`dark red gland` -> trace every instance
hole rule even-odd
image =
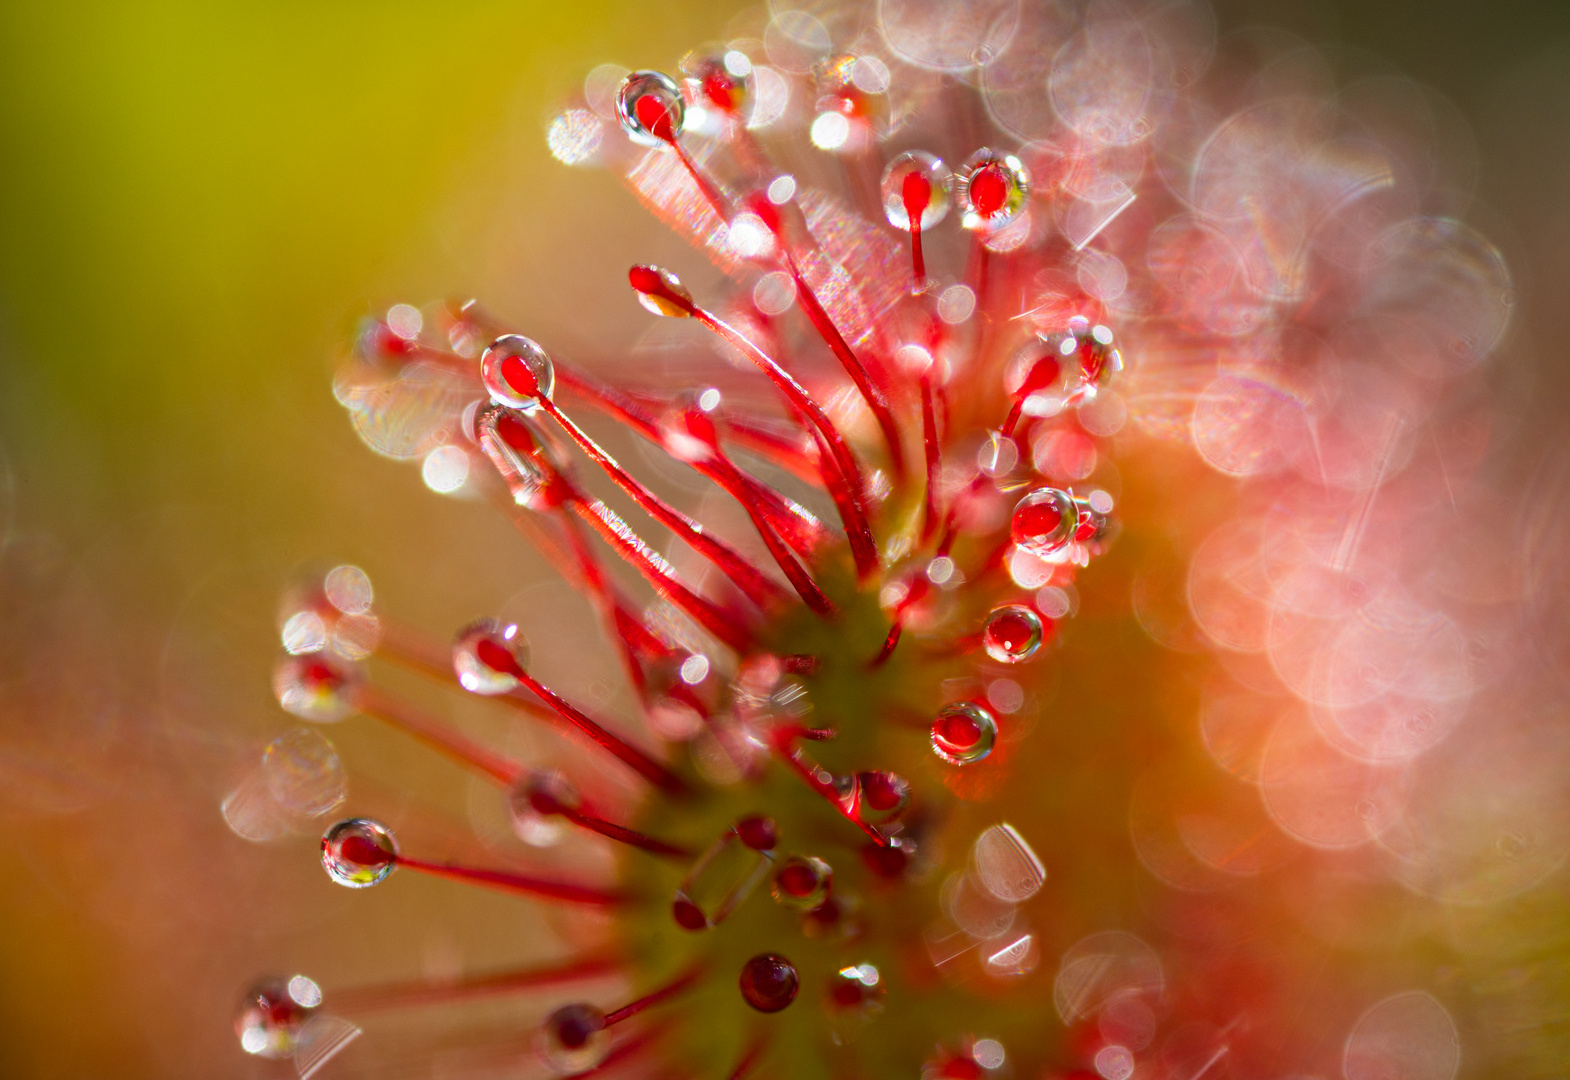
[[[529,396],[539,396],[539,384],[535,374],[524,360],[516,356],[507,356],[501,362],[500,371],[503,378],[510,387],[520,395]]]
[[[634,113],[640,125],[653,137],[666,142],[674,142],[675,135],[673,111],[654,94],[644,94],[637,99],[633,107]]]
[[[935,733],[946,743],[957,748],[965,749],[974,746],[982,737],[983,732],[980,726],[970,718],[962,714],[941,714],[934,722]]]
[[[761,1012],[770,1013],[781,1011],[793,1002],[799,989],[799,976],[794,966],[786,959],[776,954],[761,954],[747,961],[742,968],[739,983],[741,994],[749,1006]]]
[[[684,929],[691,931],[700,931],[708,928],[708,920],[700,908],[692,901],[682,896],[677,896],[673,902],[672,913],[676,923]]]
[[[841,910],[837,901],[831,897],[826,899],[818,906],[806,914],[804,918],[819,926],[826,927],[832,926],[839,922],[841,915]]]
[[[858,980],[852,979],[836,978],[831,985],[831,1000],[836,1007],[847,1009],[854,1008],[862,1004],[866,996],[864,987]]]
[[[494,671],[515,675],[521,674],[522,670],[516,659],[507,649],[488,639],[482,639],[475,644],[475,654],[479,660]]]
[[[396,857],[365,837],[352,834],[341,839],[338,844],[340,857],[346,862],[365,867],[381,867],[392,863]]]
[[[918,171],[907,174],[902,183],[902,199],[909,221],[910,229],[915,230],[920,228],[921,220],[931,202],[931,183],[926,175]]]
[[[1036,361],[1019,390],[1019,394],[1026,395],[1036,392],[1057,382],[1062,369],[1056,357],[1047,355]]]
[[[329,664],[319,661],[314,661],[305,665],[301,673],[301,680],[312,689],[335,689],[343,685],[346,680],[342,673]]]
[[[550,1018],[551,1034],[558,1045],[567,1049],[578,1049],[586,1045],[593,1036],[605,1026],[602,1018],[589,1010],[561,1009]]]
[[[891,880],[897,879],[903,875],[909,863],[910,856],[903,846],[868,843],[861,850],[863,862],[871,872],[880,877]]]
[[[778,842],[778,829],[773,819],[762,815],[754,815],[739,820],[735,827],[736,833],[744,845],[751,849],[759,851],[769,851],[774,849]]]
[[[808,897],[820,887],[820,878],[817,872],[809,865],[802,863],[795,863],[782,868],[775,878],[782,892],[794,897]]]
[[[1028,543],[1035,537],[1049,536],[1058,529],[1062,521],[1062,512],[1050,500],[1019,508],[1012,519],[1012,539],[1017,543]]]
[[[738,81],[725,74],[717,72],[709,75],[703,80],[702,86],[704,95],[715,107],[728,114],[734,112],[739,105],[740,93],[740,85]]]
[[[995,164],[988,164],[978,169],[971,178],[969,186],[969,197],[972,209],[981,217],[989,218],[1000,212],[1006,205],[1010,185],[1009,178],[1003,167]]]
[[[1025,649],[1035,634],[1035,626],[1025,615],[1008,612],[993,618],[988,625],[988,633],[1009,652],[1016,652]],[[969,745],[975,741],[973,737],[969,742],[958,745]],[[973,723],[964,726],[974,728]]]
[[[902,806],[908,794],[908,788],[900,779],[886,772],[872,772],[861,775],[860,779],[864,801],[871,809],[882,812],[892,811]]]

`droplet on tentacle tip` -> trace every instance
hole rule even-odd
[[[453,667],[459,682],[467,691],[484,696],[495,696],[508,693],[520,684],[518,672],[526,667],[529,657],[528,645],[516,624],[506,624],[494,619],[481,619],[471,624],[458,634],[453,647]]]
[[[798,910],[809,911],[820,905],[828,896],[832,883],[832,870],[827,862],[812,856],[792,855],[783,861],[774,876],[771,893],[776,901]]]
[[[669,317],[689,317],[693,315],[695,306],[690,293],[675,274],[659,267],[640,265],[629,269],[629,282],[639,296],[640,303],[653,314]]]
[[[485,454],[507,485],[515,503],[530,510],[546,510],[558,504],[563,494],[563,486],[557,483],[554,468],[544,454],[543,445],[533,421],[522,413],[494,403],[488,403],[477,411],[475,422],[476,438]]]
[[[1025,661],[1035,655],[1044,640],[1043,624],[1039,615],[1029,607],[1019,604],[1007,604],[994,609],[988,616],[983,632],[983,645],[988,656],[997,661],[1012,664]]]
[[[1027,171],[1019,158],[984,148],[971,155],[955,175],[953,185],[953,197],[964,227],[973,230],[996,231],[1011,223],[1025,207],[1029,193],[1029,179]]]
[[[548,353],[533,340],[521,335],[511,334],[496,338],[483,354],[481,360],[481,376],[483,384],[494,402],[529,414],[541,408],[542,399],[551,399],[555,387],[554,365]]]
[[[281,659],[275,668],[273,682],[275,696],[284,710],[303,719],[321,723],[340,721],[354,711],[354,697],[360,681],[360,672],[356,666],[337,661],[322,652],[297,656],[287,656]]]
[[[321,991],[314,981],[301,974],[291,978],[271,977],[255,983],[242,999],[236,1015],[235,1029],[243,1051],[260,1057],[274,1059],[288,1057],[296,1047],[301,1028],[321,1003]]]
[[[829,1007],[838,1013],[868,1015],[878,1011],[885,995],[884,981],[878,968],[868,962],[842,967],[830,978],[827,995]]]
[[[287,810],[308,817],[324,815],[342,803],[347,795],[347,779],[345,770],[331,742],[314,730],[298,728],[275,739],[263,750],[262,773],[273,801]]]
[[[577,793],[563,774],[552,770],[527,773],[508,793],[508,808],[514,833],[525,843],[533,847],[549,847],[559,842],[568,830],[568,824],[560,815],[561,808],[577,805]]]
[[[743,998],[753,1009],[766,1013],[780,1012],[796,999],[799,988],[799,978],[796,968],[785,958],[776,954],[766,953],[753,957],[743,965],[739,980],[739,987]]]
[[[610,1050],[610,1042],[604,1013],[594,1006],[584,1003],[574,1003],[560,1007],[549,1016],[542,1027],[539,1042],[540,1052],[549,1067],[559,1075],[571,1075],[592,1069],[604,1061]]]
[[[759,851],[771,851],[777,845],[779,837],[777,825],[773,818],[761,815],[750,815],[737,821],[735,827],[736,833],[746,847]]]
[[[988,710],[971,702],[956,702],[941,709],[931,725],[931,740],[934,752],[943,760],[953,765],[967,765],[982,760],[990,754],[995,744],[998,730],[996,721]]]
[[[661,72],[646,70],[633,72],[623,79],[617,91],[616,104],[618,118],[624,130],[633,141],[649,146],[672,143],[681,133],[685,115],[685,105],[680,88],[675,81]]]
[[[946,217],[950,208],[949,198],[952,182],[952,173],[938,157],[923,151],[909,151],[896,156],[886,167],[880,184],[885,215],[891,226],[909,232],[913,219],[916,228],[923,231],[930,229]]]
[[[364,888],[377,884],[386,878],[396,866],[398,851],[393,835],[383,824],[370,819],[353,818],[340,821],[329,828],[320,841],[323,866],[335,882],[348,888]]]
[[[660,418],[659,427],[662,447],[676,460],[691,463],[709,461],[717,455],[719,442],[713,414],[720,404],[721,396],[718,390],[709,388],[702,391],[685,393],[679,396]]]
[[[723,52],[694,52],[687,55],[679,66],[688,80],[692,99],[707,108],[712,108],[727,116],[738,116],[752,97],[754,78],[752,60],[744,53],[734,48]]]
[[[910,783],[895,773],[884,771],[866,771],[842,778],[838,783],[842,808],[853,820],[874,823],[890,820],[903,811],[910,800]]]
[[[1079,511],[1072,497],[1065,491],[1048,487],[1041,487],[1032,491],[1017,503],[1011,517],[1011,538],[1018,547],[1038,557],[1049,556],[1066,546],[1074,537],[1079,518]]]

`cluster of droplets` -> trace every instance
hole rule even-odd
[[[418,459],[433,491],[487,497],[595,607],[648,726],[634,737],[540,681],[519,624],[487,618],[462,629],[448,649],[372,610],[369,580],[351,566],[334,570],[286,610],[274,687],[283,709],[317,724],[364,713],[423,741],[501,787],[519,837],[542,847],[582,829],[630,850],[614,885],[404,856],[386,824],[356,816],[326,830],[321,861],[334,882],[363,889],[403,868],[617,914],[624,938],[668,942],[686,966],[627,961],[628,975],[657,986],[618,1010],[578,1001],[553,1010],[535,1032],[538,1055],[559,1076],[606,1068],[643,1045],[622,1022],[720,978],[753,1013],[789,1010],[831,952],[821,1007],[834,1046],[868,1045],[854,1027],[924,979],[961,1004],[969,977],[1009,986],[1035,973],[1048,939],[1028,917],[1047,868],[1017,827],[1000,821],[957,843],[942,825],[956,801],[983,801],[1034,721],[1059,622],[1077,610],[1076,576],[1117,538],[1107,440],[1132,415],[1144,430],[1186,438],[1220,472],[1243,478],[1297,472],[1285,511],[1205,541],[1174,617],[1142,576],[1132,589],[1137,618],[1160,643],[1270,659],[1276,671],[1227,657],[1249,693],[1207,697],[1204,740],[1221,767],[1262,789],[1273,826],[1322,851],[1387,840],[1410,875],[1456,873],[1464,857],[1420,829],[1398,830],[1389,759],[1410,760],[1440,742],[1475,681],[1453,674],[1454,622],[1348,571],[1393,524],[1378,519],[1374,494],[1417,455],[1413,434],[1442,381],[1471,369],[1503,334],[1503,317],[1471,293],[1508,282],[1485,242],[1455,223],[1397,223],[1361,254],[1360,237],[1411,206],[1362,204],[1396,182],[1349,139],[1314,142],[1327,121],[1314,107],[1275,100],[1215,118],[1184,96],[1210,58],[1203,20],[1179,4],[1132,12],[988,2],[957,7],[887,0],[875,34],[858,34],[846,13],[776,12],[758,34],[686,56],[678,73],[598,69],[546,134],[559,161],[615,164],[639,199],[742,286],[713,304],[663,266],[634,265],[627,280],[646,311],[707,335],[738,368],[757,369],[783,402],[779,416],[733,405],[734,373],[680,394],[607,385],[470,303],[392,309],[368,323],[336,388],[364,441],[388,457]],[[1068,1060],[1107,1080],[1198,1075],[1251,1051],[1243,1024],[1182,1023],[1188,1012],[1230,1000],[1228,964],[1194,963],[1185,997],[1168,984],[1161,956],[1134,934],[1106,930],[1060,952],[1051,1003],[1071,1035],[1059,1056],[986,1030],[1013,1009],[1029,1030],[1045,1007],[1027,995],[889,1051],[934,1080],[999,1078],[1017,1063]],[[1127,826],[1141,867],[1179,893],[1219,891],[1287,860],[1262,814],[1183,813],[1148,774],[1135,783]],[[508,760],[398,696],[376,679],[372,657],[574,732],[586,755],[559,768]],[[754,536],[720,536],[634,477],[578,421],[579,412],[609,419],[699,473],[738,503]],[[1351,332],[1316,320],[1352,293],[1365,284],[1368,310],[1342,313],[1383,349],[1410,348],[1411,380],[1371,375],[1352,392],[1321,358],[1300,387],[1282,359]],[[1433,997],[1391,996],[1364,1014],[1347,1045],[1350,1080],[1412,1060],[1380,1041],[1455,1030]],[[248,1052],[295,1056],[305,1003],[270,980],[248,998],[239,1028]],[[655,549],[579,475],[579,458],[695,556],[706,580]],[[1315,711],[1350,767],[1303,725],[1261,725],[1275,678]],[[989,134],[933,132],[918,122],[950,97],[974,93],[985,107]],[[920,938],[925,967],[872,956],[886,925]],[[1556,831],[1547,848],[1463,885],[1524,881],[1561,851]],[[769,904],[789,914],[793,945],[738,939]],[[648,800],[605,798],[591,761],[637,777]],[[1109,324],[1135,328],[1140,380],[1119,381],[1124,360]],[[608,548],[655,596],[641,603],[599,560]],[[725,1069],[735,1080],[768,1051],[763,1029]],[[300,804],[319,817],[343,803],[341,783]],[[1346,276],[1313,293],[1308,253]],[[816,158],[770,139],[791,126]],[[893,772],[875,754],[915,743]],[[844,199],[821,190],[825,171],[844,180]],[[295,734],[297,758],[331,755]]]

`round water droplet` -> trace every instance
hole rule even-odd
[[[555,817],[577,808],[580,802],[578,792],[565,775],[557,770],[530,771],[514,786],[509,796],[512,812],[515,818],[523,814],[531,813],[546,818]]]
[[[1041,487],[1030,492],[1016,504],[1011,520],[1011,537],[1018,547],[1038,557],[1046,557],[1060,550],[1073,539],[1079,520],[1078,508],[1070,495],[1060,489]]]
[[[321,653],[283,658],[274,669],[273,688],[278,701],[287,712],[304,719],[320,723],[339,721],[354,710],[354,699],[360,677],[358,668],[335,660]]]
[[[629,282],[638,294],[640,303],[653,314],[669,317],[691,317],[694,307],[691,295],[675,274],[658,267],[640,265],[629,269]]]
[[[738,116],[753,94],[753,68],[750,58],[743,52],[733,49],[720,53],[690,53],[681,63],[681,69],[688,79],[690,92],[694,101],[728,116]]]
[[[288,979],[274,977],[261,980],[250,989],[242,1000],[236,1014],[235,1027],[242,1049],[251,1054],[272,1059],[288,1057],[295,1049],[301,1028],[321,1001],[320,989],[308,978],[298,975]]]
[[[939,158],[923,151],[909,151],[896,156],[885,169],[881,183],[881,191],[886,219],[897,229],[910,231],[913,218],[919,230],[924,231],[941,222],[948,213],[953,174]]]
[[[330,877],[339,884],[352,888],[364,888],[377,884],[386,878],[396,866],[397,845],[390,831],[374,819],[352,818],[338,822],[328,829],[321,841],[322,862]]]
[[[799,987],[799,976],[794,966],[786,959],[776,954],[766,953],[753,957],[744,964],[739,979],[739,985],[742,996],[749,1006],[761,1012],[772,1013],[781,1011],[795,1000]]]
[[[997,737],[997,724],[990,712],[981,706],[968,702],[958,702],[945,706],[938,714],[931,725],[931,740],[934,751],[942,760],[955,765],[967,765],[984,759],[991,753]]]
[[[1028,173],[1018,158],[989,149],[975,151],[955,175],[953,186],[954,202],[961,215],[961,223],[966,229],[995,231],[1012,222],[1026,206],[1029,193]]]
[[[778,842],[778,829],[774,819],[761,815],[752,815],[738,820],[735,827],[738,836],[746,847],[759,851],[769,851],[774,849]]]
[[[824,860],[810,856],[792,855],[784,860],[774,876],[771,892],[775,900],[787,906],[806,911],[816,908],[828,896],[832,882],[832,869]]]
[[[994,609],[989,615],[983,631],[983,642],[986,653],[996,661],[1012,664],[1029,659],[1039,650],[1043,640],[1043,626],[1040,616],[1029,607],[1018,604],[1007,604]]]
[[[624,130],[633,141],[646,145],[656,145],[673,142],[681,133],[685,108],[680,88],[669,76],[657,71],[637,71],[625,76],[617,90],[616,105],[618,118]]]
[[[453,666],[458,680],[465,690],[484,696],[495,696],[508,693],[519,685],[519,677],[529,659],[528,645],[516,624],[505,624],[495,619],[480,619],[460,632],[453,645]]]
[[[343,565],[331,570],[325,577],[323,583],[323,593],[330,604],[345,615],[362,615],[370,611],[374,598],[373,587],[367,575],[360,568],[350,565]]]
[[[542,1028],[540,1043],[541,1053],[552,1070],[562,1076],[588,1071],[603,1062],[611,1047],[603,1011],[584,1002],[561,1006],[547,1018]]]
[[[481,357],[481,375],[484,386],[494,402],[529,414],[541,408],[541,399],[549,399],[554,391],[554,366],[549,354],[533,340],[521,335],[512,334],[496,338]]]
[[[1019,449],[1017,443],[1010,437],[1005,435],[1000,431],[994,430],[988,432],[977,452],[977,467],[984,475],[995,478],[1006,477],[1019,462]]]
[[[830,1007],[839,1012],[850,1012],[871,1013],[878,1010],[885,995],[885,987],[879,970],[869,962],[842,967],[830,978],[827,997]]]
[[[326,814],[342,803],[348,794],[346,772],[332,744],[316,731],[300,728],[281,736],[268,745],[263,754],[262,767],[268,790],[275,802],[299,814],[314,816]]]
[[[708,461],[717,455],[719,440],[712,413],[718,406],[720,398],[717,391],[711,395],[707,391],[683,393],[661,417],[659,427],[662,447],[676,460],[691,463]]]

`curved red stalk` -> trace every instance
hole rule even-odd
[[[740,469],[720,450],[722,465],[707,461],[684,462],[719,485],[744,504],[749,499],[732,488],[739,479],[742,490],[755,499],[773,529],[800,555],[808,558],[829,536],[820,521],[806,509]],[[646,403],[589,379],[580,372],[558,365],[556,375],[559,384],[632,429],[656,446],[664,446],[658,422],[650,409],[659,407],[653,403]],[[808,479],[817,480],[821,475],[817,464],[797,454],[801,466],[806,470]],[[735,420],[722,416],[716,426],[735,432]],[[778,440],[781,445],[788,445],[785,440]]]
[[[902,183],[901,196],[907,219],[911,241],[913,280],[912,294],[920,293],[926,286],[926,274],[923,253],[921,220],[931,200],[931,182],[921,171],[912,171],[906,175]]]
[[[648,1008],[661,1003],[687,990],[701,977],[702,969],[695,966],[669,984],[624,1006],[605,1015],[604,1022],[606,1027],[612,1026]]]
[[[934,409],[930,373],[923,373],[920,379],[920,390],[923,430],[923,441],[926,465],[926,487],[924,499],[924,514],[921,538],[923,544],[929,542],[939,523],[938,496],[941,468],[940,456],[941,452]]]
[[[435,718],[424,714],[411,705],[373,686],[363,685],[355,690],[355,705],[362,713],[403,731],[461,764],[479,771],[505,787],[513,786],[527,771],[515,762],[495,754],[480,744],[453,730],[450,726]]]
[[[782,599],[784,592],[730,546],[707,532],[702,525],[670,506],[628,473],[548,398],[540,398],[542,407],[583,451],[603,469],[638,505],[719,568],[754,603],[766,608]]]
[[[735,496],[747,512],[764,544],[801,599],[818,615],[831,618],[837,612],[837,608],[798,561],[764,516],[760,506],[739,493],[745,491],[745,486],[735,477],[722,485]],[[732,470],[736,469],[727,459],[719,457],[722,466]]]
[[[396,865],[439,877],[466,882],[545,899],[585,905],[606,906],[620,904],[627,899],[623,895],[586,886],[507,871],[430,862],[399,854],[393,860]]]
[[[437,1005],[523,992],[596,979],[619,974],[623,969],[623,962],[613,957],[598,957],[545,967],[527,968],[471,977],[449,982],[418,980],[358,988],[332,993],[334,1011],[353,1015],[376,1011]]]
[[[880,846],[888,846],[890,840],[879,830],[848,811],[841,801],[832,777],[800,750],[789,745],[801,732],[791,731],[786,733],[784,738],[776,738],[774,747],[776,754],[799,775],[805,780],[810,787],[829,802],[841,816],[856,826]]]
[[[693,853],[687,849],[613,823],[582,807],[563,807],[556,810],[558,814],[574,824],[606,837],[654,854],[678,858],[690,858]]]
[[[613,511],[602,502],[576,494],[569,500],[572,507],[589,526],[626,561],[642,574],[657,593],[674,604],[720,641],[738,652],[746,652],[752,643],[752,635],[714,603],[698,594],[679,580],[673,568]]]
[[[890,465],[896,479],[903,479],[906,472],[904,453],[900,432],[888,402],[881,389],[872,382],[865,368],[819,301],[785,245],[782,235],[778,240],[782,254],[782,261],[795,283],[799,302],[804,313],[838,359],[872,412],[890,452]]]
[[[740,332],[701,307],[685,300],[684,305],[694,317],[741,351],[773,381],[793,407],[805,415],[825,447],[839,474],[837,478],[825,473],[824,481],[836,499],[859,574],[864,579],[878,570],[878,557],[865,506],[866,487],[860,468],[841,434],[816,402],[798,382]]]

